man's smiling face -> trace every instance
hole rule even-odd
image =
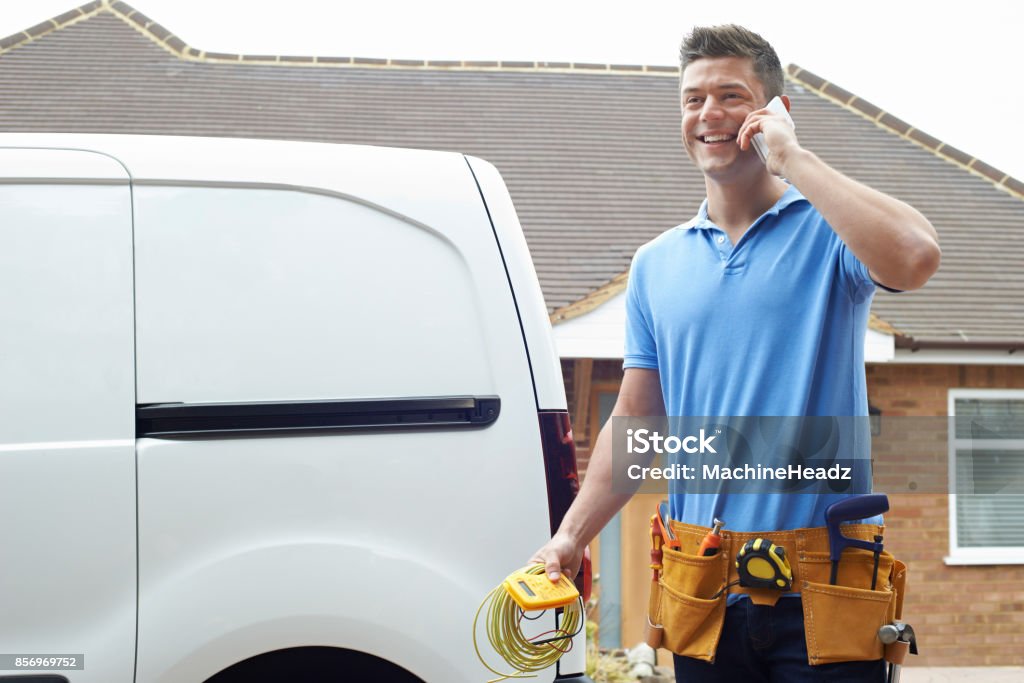
[[[685,149],[698,168],[709,177],[721,177],[725,174],[733,174],[753,164],[760,165],[760,161],[752,147],[741,152],[736,140],[739,129],[750,112],[765,106],[764,87],[756,75],[752,60],[744,57],[712,57],[697,60],[688,65],[683,73],[681,92],[682,120],[682,138]]]

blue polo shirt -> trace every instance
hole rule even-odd
[[[791,185],[777,203],[754,223],[734,246],[725,232],[708,219],[706,199],[694,219],[661,235],[638,250],[631,266],[626,299],[627,319],[624,368],[657,369],[660,377],[667,416],[867,416],[864,340],[875,285],[866,269],[801,193]],[[846,494],[681,494],[677,485],[671,490],[671,518],[708,527],[716,516],[726,521],[726,528],[738,531],[776,530],[824,525],[824,508]],[[859,491],[870,490],[870,482],[861,482]]]

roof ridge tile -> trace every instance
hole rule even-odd
[[[787,77],[812,92],[874,123],[881,128],[910,141],[934,154],[942,159],[989,181],[998,188],[1020,199],[1024,199],[1024,183],[1004,172],[932,136],[885,111],[879,107],[835,85],[815,74],[792,63],[786,67]]]
[[[0,54],[71,24],[101,13],[111,13],[167,51],[184,60],[201,62],[257,64],[261,65],[378,68],[508,71],[531,71],[647,75],[658,76],[678,76],[678,66],[573,62],[522,61],[512,60],[443,60],[374,58],[353,56],[345,57],[328,57],[297,55],[248,55],[202,50],[190,46],[179,36],[122,0],[94,0],[82,6],[0,40]]]
[[[101,12],[103,8],[102,0],[94,0],[79,7],[64,12],[56,17],[46,20],[27,29],[15,33],[0,39],[0,55],[10,51],[27,43],[32,42],[54,31],[83,20]]]

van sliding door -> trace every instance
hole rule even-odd
[[[485,673],[467,643],[475,609],[494,584],[523,562],[549,531],[543,461],[530,368],[508,278],[478,191],[462,156],[439,155],[414,176],[421,154],[325,147],[304,187],[233,183],[211,187],[137,179],[135,187],[138,342],[140,538],[139,675],[147,680],[202,680],[217,668],[266,652],[308,643],[354,650],[394,662],[425,681],[474,681]],[[379,155],[393,155],[404,163],[383,165]],[[308,187],[314,181],[338,187]]]

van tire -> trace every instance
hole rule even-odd
[[[289,680],[307,683],[337,683],[341,681],[387,681],[391,683],[425,683],[403,668],[385,660],[359,651],[328,647],[301,647],[274,651],[255,656],[237,663],[207,679],[205,683],[278,683]]]

